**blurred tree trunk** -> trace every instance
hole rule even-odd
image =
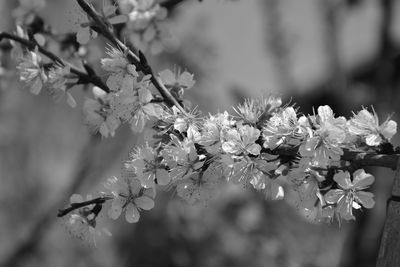
[[[386,218],[382,236],[380,249],[377,261],[377,267],[394,266],[400,266],[400,253],[399,255],[400,247],[400,182],[400,160],[397,165],[397,169],[394,180],[392,191],[392,197],[388,203],[387,216]]]
[[[393,94],[395,86],[394,69],[394,55],[396,51],[390,33],[391,26],[393,21],[393,0],[381,0],[381,24],[379,30],[379,48],[376,59],[373,63],[370,75],[370,86],[374,92],[372,92],[375,97],[375,107],[381,112],[388,112],[397,107],[392,105],[395,98]],[[372,218],[372,213],[367,212],[362,214],[357,219],[356,224],[353,225],[343,250],[341,267],[362,266],[374,266],[378,255],[379,245],[379,234],[381,231],[377,225],[383,225]],[[374,187],[377,194],[385,194],[384,189],[387,182],[378,177]],[[372,237],[378,238],[375,240],[371,240]],[[379,219],[383,222],[384,218]],[[398,265],[389,265],[393,267]]]

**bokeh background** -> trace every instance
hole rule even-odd
[[[52,99],[44,94],[34,97],[14,76],[11,81],[0,80],[0,266],[203,266],[280,266],[297,267],[374,266],[379,246],[386,205],[394,175],[391,170],[369,169],[377,178],[372,189],[375,193],[376,205],[374,209],[357,214],[357,221],[345,223],[341,226],[312,223],[282,201],[268,202],[255,192],[234,187],[228,187],[206,206],[190,206],[167,192],[158,194],[155,210],[144,212],[139,223],[132,225],[122,221],[104,220],[114,237],[97,239],[96,249],[70,237],[61,220],[56,218],[57,209],[66,205],[72,193],[94,193],[101,190],[101,182],[112,176],[118,176],[123,162],[132,147],[142,142],[143,136],[132,134],[128,128],[121,128],[113,138],[103,139],[93,138],[83,124],[81,108],[83,100],[92,94],[77,87],[71,90],[78,101],[78,108],[72,109],[63,103],[54,103]],[[156,57],[148,56],[156,72],[177,65],[194,73],[197,84],[187,95],[204,113],[228,110],[246,97],[256,97],[263,93],[280,96],[287,102],[296,103],[302,112],[309,113],[320,105],[329,104],[337,115],[349,116],[363,106],[373,105],[382,120],[391,114],[397,120],[400,109],[399,100],[400,56],[400,1],[390,0],[207,0],[201,1],[187,0],[170,11],[170,31],[175,38],[174,47]],[[74,0],[47,0],[48,6],[39,13],[61,33],[73,31],[82,15]],[[13,31],[12,11],[18,3],[13,0],[0,0],[0,30]],[[103,53],[101,40],[99,48],[91,47],[91,63],[98,64],[94,59]],[[398,145],[398,137],[392,141]]]

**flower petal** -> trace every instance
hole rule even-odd
[[[142,88],[141,89],[140,88],[138,92],[139,94],[139,99],[140,103],[145,104],[150,102],[153,98],[152,94],[151,93],[148,89]]]
[[[156,191],[155,187],[151,188],[148,188],[144,189],[143,194],[143,196],[146,196],[152,199],[154,199],[156,195]]]
[[[179,80],[179,84],[185,87],[185,89],[190,89],[195,83],[194,79],[193,78],[193,74],[189,74],[191,73],[184,71],[180,76]]]
[[[345,193],[343,190],[339,189],[334,189],[329,191],[324,195],[325,201],[331,204],[335,204],[338,203],[339,200],[344,197]]]
[[[384,124],[380,126],[381,131],[380,131],[383,136],[387,139],[390,140],[393,135],[397,132],[397,124],[395,121],[391,120],[388,121],[384,123]]]
[[[301,146],[304,149],[300,150],[301,155],[306,156],[312,156],[317,146],[320,141],[320,137],[316,137],[318,136],[314,137],[313,137],[307,140],[305,144]]]
[[[155,184],[154,179],[154,173],[150,171],[143,173],[142,176],[140,176],[138,177],[141,182],[142,186],[146,188],[154,187]]]
[[[339,213],[340,217],[346,220],[354,220],[355,218],[352,212],[353,206],[353,202],[352,198],[348,195],[345,196],[347,197],[342,197],[337,204],[336,211]]]
[[[349,172],[345,171],[346,172],[340,171],[339,172],[335,174],[333,178],[338,184],[342,189],[349,189],[353,187],[353,185],[350,179],[350,175]]]
[[[124,204],[125,200],[122,198],[118,197],[114,199],[110,207],[107,212],[108,216],[112,219],[114,220],[118,219],[122,212],[122,208]]]
[[[378,146],[382,141],[382,140],[381,136],[377,133],[372,133],[366,136],[366,144],[370,146]]]
[[[373,178],[375,177],[370,174],[366,173],[365,172],[363,169],[357,169],[353,174],[353,180],[354,188],[356,188],[360,190],[368,187],[373,183],[375,179]]]
[[[260,154],[261,148],[261,146],[257,144],[254,143],[252,144],[246,148],[247,152],[249,152],[251,154],[256,156]]]
[[[171,70],[167,69],[159,73],[159,75],[161,79],[165,85],[173,85],[177,82],[176,81],[175,75]]]
[[[83,202],[83,197],[79,194],[75,194],[71,195],[70,199],[70,203],[78,203]]]
[[[355,196],[356,200],[360,203],[366,208],[370,209],[374,207],[375,202],[373,198],[374,195],[373,194],[369,192],[360,191],[355,194]]]
[[[126,208],[125,219],[126,217],[127,222],[131,223],[135,223],[139,221],[140,215],[139,211],[138,210],[134,204],[130,203],[129,203]]]
[[[332,109],[327,105],[323,106],[318,107],[318,114],[321,120],[322,121],[324,122],[334,118]]]
[[[142,107],[144,113],[150,116],[153,116],[157,118],[161,118],[159,117],[163,114],[163,110],[161,106],[157,104],[151,103],[149,103]]]
[[[142,196],[135,199],[134,202],[138,208],[140,208],[144,210],[149,210],[153,208],[155,203],[154,204],[154,200],[146,196]]]
[[[284,191],[283,187],[276,182],[277,181],[272,180],[271,182],[270,180],[270,184],[266,193],[267,195],[267,197],[269,197],[273,200],[280,200],[284,198]]]
[[[244,145],[252,144],[253,143],[258,139],[260,135],[260,131],[256,128],[246,125],[242,127],[241,127],[239,131]]]
[[[157,169],[156,172],[157,184],[162,185],[167,185],[170,181],[171,179],[168,172],[164,169]]]
[[[40,92],[43,86],[43,82],[42,81],[38,76],[34,81],[30,88],[30,92],[35,95],[38,95]]]
[[[145,126],[146,122],[146,116],[143,112],[142,110],[138,110],[137,112],[130,121],[130,127],[133,132],[137,133],[142,132]]]

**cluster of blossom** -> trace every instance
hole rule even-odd
[[[65,96],[67,103],[72,107],[76,106],[75,98],[67,91],[77,83],[78,79],[76,75],[72,74],[69,66],[64,66],[58,63],[48,65],[48,62],[44,62],[38,50],[38,46],[44,46],[46,42],[44,36],[40,33],[31,32],[33,41],[38,45],[34,50],[29,50],[23,45],[15,41],[11,41],[12,46],[11,57],[19,62],[17,68],[20,80],[26,83],[32,94],[38,95],[43,89],[57,101],[61,100]],[[15,35],[20,38],[26,40],[30,40],[29,35],[23,26],[32,24],[37,17],[37,12],[44,8],[46,4],[45,0],[19,0],[19,5],[13,12],[17,23]]]
[[[56,100],[60,100],[65,94],[67,103],[72,107],[76,107],[76,103],[72,95],[67,90],[76,84],[78,80],[77,76],[71,73],[69,66],[63,66],[59,64],[55,64],[51,67],[46,69],[43,64],[42,59],[36,47],[34,51],[25,50],[18,66],[20,80],[26,83],[29,87],[32,94],[38,95],[43,88]]]
[[[108,229],[104,227],[100,228],[97,225],[97,218],[103,206],[96,204],[91,204],[76,210],[67,217],[66,225],[69,232],[74,236],[90,244],[96,245],[96,237],[104,235],[110,236],[112,235]],[[70,198],[70,204],[78,203],[82,203],[84,200],[82,196],[78,194],[73,194]],[[88,194],[86,201],[92,200],[92,196]]]
[[[125,170],[122,179],[114,178],[108,180],[104,185],[105,191],[101,194],[114,199],[108,207],[109,218],[116,219],[124,212],[126,220],[131,223],[139,221],[140,210],[149,210],[153,208],[156,188],[174,189],[177,195],[191,204],[204,203],[217,194],[221,185],[231,183],[253,188],[265,194],[266,198],[276,200],[284,198],[286,190],[297,195],[291,199],[298,209],[312,212],[316,221],[332,221],[335,217],[338,221],[355,219],[353,209],[370,208],[374,206],[373,194],[365,191],[374,181],[374,177],[363,170],[352,168],[350,161],[345,163],[341,156],[347,151],[367,151],[389,142],[398,129],[395,121],[388,119],[380,125],[376,114],[364,108],[349,119],[334,116],[332,109],[328,106],[320,106],[314,115],[299,115],[293,106],[283,106],[279,98],[268,97],[256,100],[247,100],[236,108],[236,116],[231,116],[227,112],[201,117],[197,111],[183,113],[174,107],[171,109],[160,105],[163,109],[153,127],[153,137],[145,146],[134,149],[124,166]]]
[[[167,9],[161,6],[153,0],[118,0],[118,6],[103,3],[100,16],[101,16],[103,22],[107,23],[111,30],[113,25],[122,24],[126,26],[123,32],[130,42],[138,49],[144,52],[148,50],[153,54],[157,54],[163,51],[165,41],[169,36],[168,32],[162,22],[167,16]],[[87,19],[79,24],[79,29],[77,32],[77,41],[81,44],[86,44],[92,39],[97,37],[97,32],[93,28],[97,23],[87,15]],[[116,13],[122,13],[117,15]]]
[[[155,99],[150,89],[150,75],[146,75],[140,78],[135,66],[128,61],[123,51],[110,47],[108,51],[109,58],[105,58],[101,60],[102,68],[109,74],[106,83],[112,92],[106,93],[99,88],[95,87],[92,89],[96,99],[87,99],[84,104],[84,109],[85,121],[93,131],[98,131],[105,137],[114,135],[116,129],[124,122],[129,122],[131,129],[135,132],[141,132],[144,128],[146,121],[152,118],[156,118],[160,119],[163,115],[164,111],[162,104],[152,102]],[[175,74],[168,70],[160,73],[160,78],[165,82],[165,86],[178,95],[181,94],[182,88],[189,89],[194,83],[192,75],[186,72],[179,74]]]
[[[108,52],[110,59],[102,59],[102,66],[104,70],[111,73],[107,81],[107,85],[114,93],[105,95],[101,88],[94,88],[95,100],[85,101],[85,116],[89,118],[88,122],[96,122],[91,126],[95,130],[99,129],[104,136],[113,135],[115,130],[119,125],[121,121],[129,121],[134,131],[142,131],[145,120],[150,116],[158,116],[160,110],[159,105],[151,103],[154,99],[148,88],[151,77],[147,76],[142,77],[141,81],[137,81],[138,74],[134,65],[128,63],[123,52],[111,47]],[[117,6],[104,1],[98,17],[112,31],[115,24],[126,24],[126,33],[129,33],[129,38],[138,49],[145,51],[148,46],[153,53],[162,52],[162,41],[165,31],[159,22],[167,16],[167,10],[152,0],[121,0]],[[34,51],[28,49],[18,42],[11,41],[13,48],[11,55],[20,62],[18,66],[20,80],[26,83],[30,88],[31,93],[38,95],[43,88],[57,100],[65,96],[69,105],[75,108],[76,102],[68,90],[79,81],[79,77],[71,73],[70,67],[59,64],[49,64],[48,60],[44,63],[37,47]],[[31,38],[22,26],[31,23],[26,20],[28,16],[34,19],[38,11],[45,6],[45,0],[20,0],[20,6],[14,11],[21,25],[17,25],[16,36],[26,40],[32,40],[42,47],[46,45],[50,38],[46,38],[39,32],[33,34]],[[76,40],[79,44],[84,45],[97,36],[95,20],[87,15],[85,21],[79,23],[79,28],[76,34]],[[172,92],[177,96],[182,95],[174,83],[174,75],[180,75],[180,73],[170,73],[166,71],[159,74],[165,78],[166,82],[171,81]],[[126,108],[134,102],[138,103],[136,117]],[[187,75],[188,81],[186,85],[182,83],[182,88],[188,88],[192,86],[189,74],[185,72],[181,75]]]
[[[165,40],[170,36],[166,28],[162,22],[164,21],[167,16],[167,9],[161,6],[155,0],[118,0],[121,12],[122,13],[127,15],[129,19],[127,23],[125,32],[132,44],[143,52],[149,50],[153,54],[158,54],[163,51]]]

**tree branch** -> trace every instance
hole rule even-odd
[[[344,149],[344,153],[341,157],[341,160],[347,161],[354,166],[359,168],[361,167],[372,166],[389,168],[396,171],[397,165],[398,160],[399,162],[400,154],[383,154],[372,152],[361,152],[351,151]],[[298,152],[298,148],[279,147],[271,151],[267,152],[275,155],[295,157],[299,155]]]
[[[389,168],[395,171],[397,167],[397,163],[399,159],[400,154],[385,154],[367,153],[369,152],[363,153],[349,151],[345,151],[345,153],[342,157],[342,160],[348,161],[353,164],[360,167],[372,166]]]
[[[71,203],[69,207],[64,209],[59,209],[57,216],[58,217],[62,217],[66,215],[74,210],[90,205],[95,204],[102,204],[109,200],[113,199],[114,198],[110,197],[104,196],[106,197],[100,197],[90,200],[77,203]]]
[[[82,71],[68,63],[56,55],[34,42],[6,32],[0,32],[0,42],[3,39],[7,39],[12,40],[21,44],[28,48],[30,50],[34,50],[37,46],[40,53],[41,53],[50,59],[55,63],[57,63],[63,66],[70,66],[71,73],[76,74],[79,78],[81,83],[91,83],[97,86],[106,92],[111,92],[107,85],[103,83],[100,77],[96,75],[90,75]]]

